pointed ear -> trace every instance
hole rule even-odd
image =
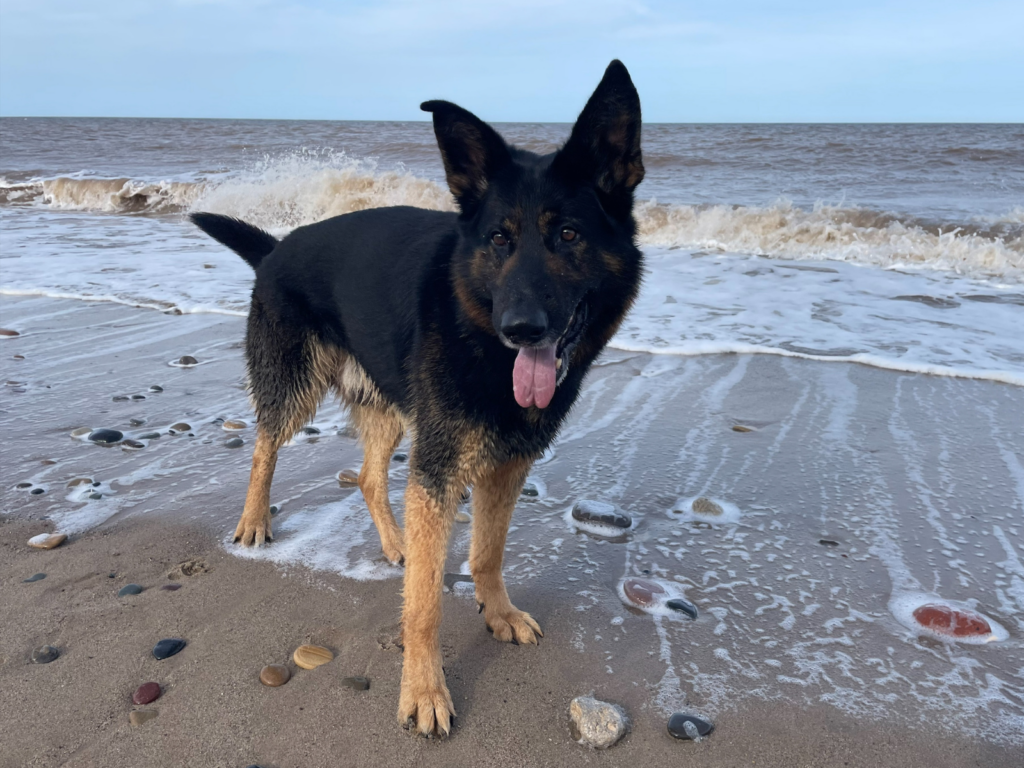
[[[639,97],[626,68],[619,60],[613,60],[575,123],[569,139],[553,161],[554,169],[570,178],[592,183],[615,209],[626,206],[624,213],[628,214],[632,204],[632,192],[645,176],[641,152],[641,113]]]
[[[491,178],[512,159],[507,145],[495,130],[471,113],[457,105],[444,101],[429,101],[421,104],[421,110],[433,113],[433,126],[444,164],[448,185],[464,213],[469,213],[479,202],[487,190]]]

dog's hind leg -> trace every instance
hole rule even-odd
[[[258,426],[256,445],[254,450],[251,474],[244,510],[235,531],[234,541],[245,546],[259,546],[272,539],[271,518],[269,496],[280,442],[277,438]]]
[[[388,491],[388,471],[393,453],[402,438],[404,430],[401,420],[394,411],[370,406],[357,405],[352,407],[352,415],[357,424],[364,449],[364,462],[359,474],[358,483],[380,537],[385,556],[393,563],[404,562],[404,535],[396,521],[389,502]]]
[[[504,583],[501,571],[507,533],[514,507],[532,463],[525,459],[514,459],[485,472],[476,481],[473,494],[474,515],[469,565],[475,585],[476,598],[488,626],[496,639],[507,642],[536,644],[542,633],[538,624],[528,613],[519,610],[510,602]]]

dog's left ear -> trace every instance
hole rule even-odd
[[[448,185],[464,214],[470,214],[486,192],[491,178],[512,159],[507,145],[495,130],[468,111],[450,102],[434,100],[421,103],[421,110],[432,113],[434,130],[443,159]]]
[[[575,123],[569,139],[553,161],[554,170],[569,177],[591,182],[610,205],[611,213],[628,215],[632,205],[632,193],[645,176],[641,152],[641,111],[639,97],[626,68],[619,60],[613,60]]]

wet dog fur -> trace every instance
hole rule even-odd
[[[241,255],[256,271],[246,338],[247,371],[258,426],[249,489],[234,541],[256,547],[272,540],[269,494],[279,448],[313,417],[324,396],[334,392],[348,407],[360,433],[365,455],[358,481],[388,559],[405,565],[403,621],[404,657],[398,721],[424,735],[448,735],[455,712],[442,670],[439,640],[443,571],[450,531],[460,497],[472,485],[473,519],[470,567],[481,612],[496,640],[535,644],[542,633],[536,620],[510,603],[501,574],[506,535],[515,503],[531,466],[552,441],[578,395],[585,373],[617,328],[637,295],[643,269],[633,214],[634,190],[643,178],[640,101],[625,66],[613,60],[560,151],[541,156],[508,145],[488,124],[448,101],[426,101],[458,214],[398,206],[355,212],[296,229],[281,241],[249,224],[217,214],[195,213],[193,223]],[[557,386],[546,407],[522,406],[512,390],[518,355],[555,354]],[[412,440],[403,532],[388,502],[388,469],[393,452],[407,431]]]

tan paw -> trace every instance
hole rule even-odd
[[[235,532],[233,539],[235,543],[240,543],[244,546],[261,546],[266,542],[272,541],[271,516],[269,509],[262,516],[243,513]]]
[[[507,608],[490,610],[484,602],[482,609],[488,628],[493,634],[495,638],[503,642],[510,642],[518,644],[538,644],[543,634],[537,622],[527,613],[519,610],[509,604]]]
[[[443,671],[438,674],[415,675],[404,669],[398,713],[399,723],[406,729],[414,730],[423,736],[447,738],[450,732],[452,719],[456,715],[450,694],[444,682]]]
[[[390,562],[397,565],[403,565],[405,558],[404,537],[401,530],[395,530],[397,531],[386,538],[382,536],[382,547],[385,555]]]

